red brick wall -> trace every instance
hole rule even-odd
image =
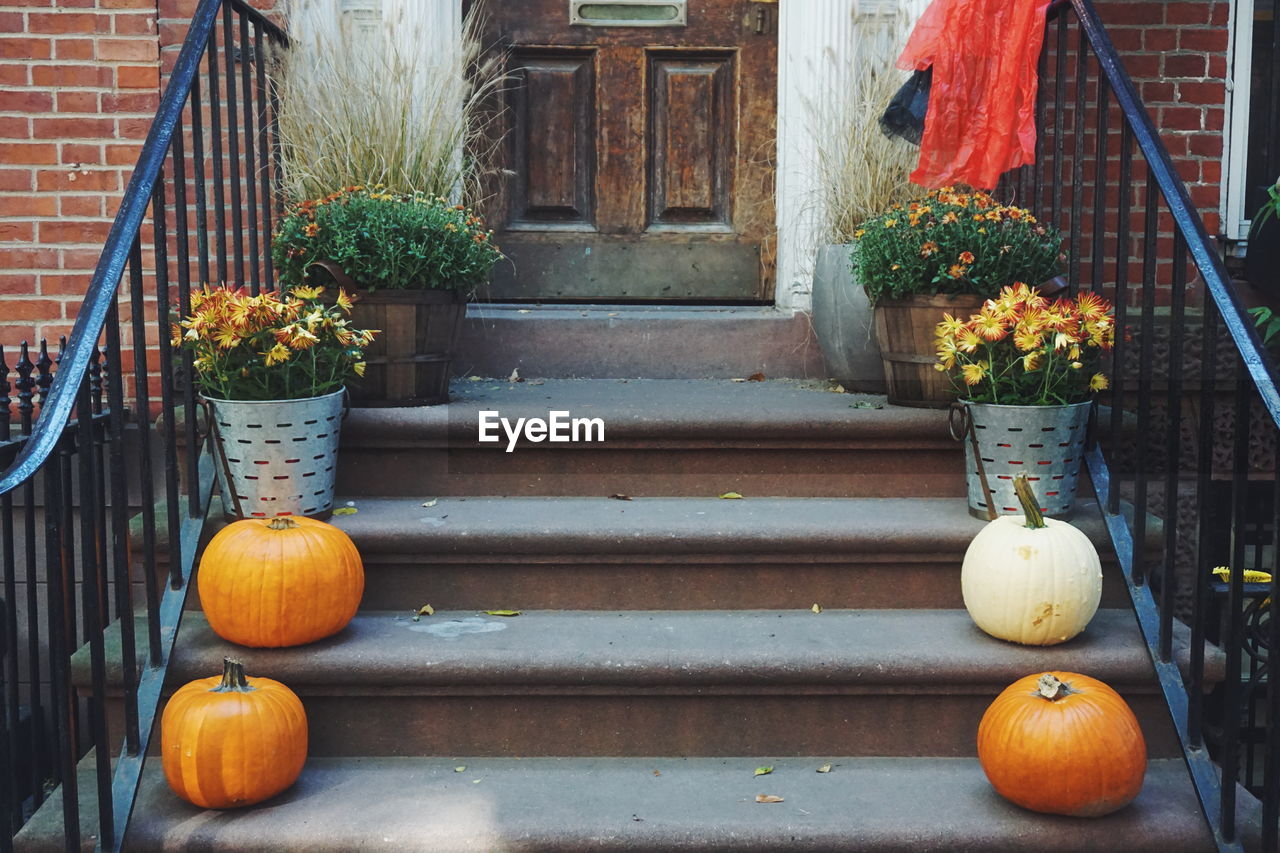
[[[1157,127],[1211,234],[1217,235],[1220,229],[1219,210],[1224,150],[1223,136],[1226,114],[1230,4],[1227,0],[1100,0],[1098,11],[1151,113]]]
[[[65,332],[74,316],[158,101],[159,51],[155,0],[56,0],[0,0],[0,344]]]

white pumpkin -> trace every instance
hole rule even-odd
[[[961,579],[964,603],[972,619],[983,631],[997,638],[1028,645],[1052,645],[1070,640],[1084,630],[1099,607],[1102,585],[1101,564],[1096,550],[1086,534],[1064,521],[1043,518],[1024,474],[1014,482],[1025,516],[1002,516],[988,523],[971,542],[964,557]]]

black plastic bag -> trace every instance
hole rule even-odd
[[[880,120],[881,131],[887,136],[900,138],[918,146],[922,139],[932,80],[932,67],[922,70],[914,71],[910,77],[895,94]]]

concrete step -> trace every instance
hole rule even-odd
[[[638,498],[627,502],[605,498],[436,498],[430,507],[418,498],[353,498],[357,513],[331,519],[356,541],[366,565],[365,609],[406,610],[430,603],[441,609],[696,609],[807,608],[816,602],[827,608],[962,608],[959,568],[969,542],[985,523],[970,516],[963,498],[832,499],[828,498]],[[1096,503],[1083,503],[1075,520],[1107,558],[1112,554]],[[1127,607],[1128,595],[1116,565],[1105,563],[1104,607]],[[1159,526],[1151,530],[1159,545]]]
[[[963,448],[949,437],[945,411],[882,406],[882,398],[829,392],[824,383],[655,380],[536,380],[523,382],[462,380],[455,383],[450,405],[418,408],[353,410],[343,426],[337,485],[341,493],[364,496],[553,495],[713,496],[732,491],[751,496],[963,496]],[[508,454],[506,441],[479,443],[478,413],[491,410],[515,424],[519,417],[547,419],[551,410],[568,412],[571,418],[600,418],[604,425],[604,442],[520,443]]]
[[[1087,631],[1069,643],[1050,648],[1023,647],[992,639],[975,628],[965,611],[825,610],[820,614],[804,611],[527,611],[513,618],[471,611],[438,612],[415,621],[405,613],[361,612],[343,633],[310,646],[277,650],[240,648],[219,639],[198,612],[187,613],[171,667],[170,686],[220,671],[223,656],[241,657],[250,673],[279,679],[301,695],[311,718],[311,754],[322,756],[467,754],[499,756],[812,754],[973,756],[977,723],[991,700],[1014,679],[1038,670],[1061,669],[1099,677],[1125,695],[1142,721],[1153,756],[1177,754],[1167,714],[1131,611],[1100,610]]]
[[[672,378],[687,379],[747,377],[760,371],[770,377],[821,378],[828,376],[808,315],[771,306],[618,305],[597,304],[558,305],[474,303],[468,306],[453,367],[456,373],[506,377],[516,368],[525,376],[593,378]],[[877,369],[874,375],[863,378],[866,386],[883,390],[883,373]]]
[[[129,851],[276,853],[297,850],[330,853],[354,851],[430,851],[434,853],[660,851],[807,851],[875,853],[1041,852],[1048,848],[1066,853],[1204,853],[1215,850],[1181,759],[1150,760],[1143,790],[1133,804],[1110,816],[1089,820],[1042,815],[1014,807],[993,792],[974,758],[864,758],[819,753],[809,758],[774,757],[765,752],[734,758],[573,758],[505,759],[459,755],[446,758],[311,758],[294,788],[261,806],[223,812],[200,810],[171,794],[156,763],[146,769],[126,846]],[[18,853],[60,853],[60,802],[56,794],[18,838]],[[95,816],[88,801],[82,819],[90,832]],[[759,794],[782,796],[782,803],[758,804]],[[775,768],[769,776],[752,776],[760,764]],[[833,766],[829,773],[815,772],[823,763]]]

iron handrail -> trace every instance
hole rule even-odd
[[[1174,288],[1175,324],[1183,320],[1186,257],[1190,256],[1212,302],[1205,302],[1205,358],[1212,359],[1210,330],[1214,310],[1229,334],[1249,380],[1240,382],[1236,394],[1237,407],[1248,404],[1246,388],[1253,385],[1274,427],[1280,427],[1280,393],[1277,389],[1276,365],[1229,283],[1223,262],[1144,104],[1091,0],[1056,0],[1048,10],[1051,19],[1072,9],[1083,33],[1078,58],[1084,63],[1086,40],[1100,68],[1097,129],[1099,166],[1095,173],[1095,217],[1101,209],[1102,159],[1106,150],[1106,88],[1111,92],[1122,115],[1122,158],[1130,157],[1126,146],[1135,142],[1147,165],[1146,241],[1149,245],[1156,234],[1156,194],[1162,197],[1174,224]],[[1193,703],[1203,659],[1196,646],[1204,642],[1201,604],[1204,581],[1198,575],[1189,687],[1172,655],[1173,562],[1171,537],[1166,536],[1166,565],[1161,580],[1161,601],[1157,601],[1137,553],[1144,545],[1146,499],[1145,460],[1137,477],[1143,498],[1136,498],[1133,524],[1120,511],[1119,489],[1100,446],[1093,446],[1086,455],[1086,461],[1150,657],[1206,821],[1219,852],[1244,850],[1236,825],[1238,765],[1218,769],[1202,739],[1199,703]],[[1228,680],[1237,677],[1231,671],[1240,616],[1238,608],[1243,571],[1233,572],[1229,605],[1234,614],[1227,642]],[[1081,70],[1077,71],[1076,133],[1083,134],[1084,82]],[[1241,528],[1232,526],[1232,565],[1243,568]],[[1249,436],[1238,424],[1233,462],[1238,473]],[[1150,328],[1143,328],[1145,365],[1151,359]],[[1233,487],[1233,516],[1242,497],[1238,475]],[[1059,100],[1061,104],[1063,43],[1059,38]],[[1122,193],[1128,192],[1127,159],[1122,159]],[[1078,197],[1081,175],[1080,150],[1077,146],[1075,165]],[[1206,479],[1206,450],[1201,445],[1200,480]],[[1148,280],[1143,316],[1154,304]],[[1080,211],[1073,201],[1073,226],[1078,237]],[[1100,271],[1095,221],[1095,279]],[[1152,273],[1150,244],[1144,262],[1149,277]],[[1117,228],[1128,228],[1122,212]],[[1116,253],[1128,252],[1122,239]],[[1204,487],[1199,485],[1198,499],[1205,500]],[[1227,699],[1229,714],[1234,705]]]
[[[140,229],[190,93],[223,0],[200,0],[154,119],[112,225],[71,332],[59,368],[32,433],[16,459],[0,477],[0,495],[9,494],[34,476],[55,450],[72,415],[76,397],[116,296],[135,237]],[[272,39],[284,45],[288,41],[282,30],[242,0],[226,0],[234,10],[258,22]]]
[[[1235,292],[1228,284],[1229,278],[1219,253],[1172,162],[1168,150],[1160,140],[1158,131],[1091,0],[1056,0],[1049,9],[1050,18],[1067,6],[1073,8],[1137,144],[1150,170],[1150,176],[1167,202],[1170,214],[1187,247],[1189,253],[1204,282],[1273,422],[1280,428],[1280,384],[1275,360],[1265,346]]]

